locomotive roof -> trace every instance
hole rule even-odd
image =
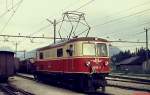
[[[56,43],[57,44],[52,44],[41,48],[37,49],[38,51],[43,50],[49,49],[52,48],[60,46],[64,44],[73,42],[78,41],[96,41],[105,42],[109,42],[105,39],[92,37],[81,37],[79,38],[75,38],[68,40]]]

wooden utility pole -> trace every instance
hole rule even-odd
[[[15,46],[15,51],[16,55],[15,55],[17,58],[17,53],[18,43],[16,41]]]
[[[54,27],[54,45],[56,42],[56,20],[54,18],[54,25],[53,23]]]
[[[51,23],[53,25],[54,29],[54,45],[56,42],[56,23],[57,25],[56,20],[55,18],[54,21],[52,21],[48,19],[46,20]]]
[[[144,29],[146,33],[146,61],[148,65],[149,56],[148,55],[148,49],[149,51],[148,46],[148,29],[146,28]]]

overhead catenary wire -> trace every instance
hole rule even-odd
[[[49,27],[51,25],[47,25],[34,32],[28,35],[31,36],[40,32],[45,29]]]
[[[123,35],[124,34],[120,34],[123,36],[121,37],[125,39],[126,37],[129,41],[130,38],[134,39],[132,38],[140,35],[145,32],[142,31],[141,33],[141,30],[137,32],[137,29],[135,32],[137,33]],[[145,24],[149,24],[150,22],[146,22],[146,23],[139,25],[138,26],[144,25]],[[104,35],[100,37],[106,36],[108,35]],[[136,27],[135,26],[135,28],[136,28]],[[132,32],[133,32],[133,31],[132,30]],[[118,35],[118,32],[117,33]],[[110,38],[110,35],[109,36]],[[116,35],[115,34],[115,36],[116,36]]]
[[[45,39],[53,39],[55,37],[42,37],[38,36],[40,37],[27,36],[23,36],[9,35],[0,35],[0,37],[7,37],[11,38],[9,37],[17,38],[21,37],[22,38],[32,38]],[[131,41],[119,40],[110,40],[107,42],[116,43],[146,43],[144,42],[135,41]],[[62,39],[60,38],[55,38],[58,39]],[[62,38],[65,39],[67,38]]]
[[[117,40],[111,40],[108,42],[115,43],[147,43],[145,42],[133,41],[129,41],[121,40],[123,41],[119,40],[121,41]]]
[[[20,6],[20,4],[23,2],[19,3],[19,4],[15,10],[15,12],[14,10],[11,16],[10,16],[8,20],[3,27],[0,32],[1,34],[3,32],[9,23],[10,21],[13,17]],[[24,0],[20,0],[22,1]]]
[[[146,2],[145,2],[141,4],[134,6],[130,8],[128,8],[124,10],[119,11],[111,14],[108,16],[103,17],[102,19],[110,17],[109,18],[113,15],[113,16],[116,15],[118,16],[119,14],[124,13],[126,12],[134,9],[145,5],[150,4],[150,1]]]
[[[145,22],[141,21],[143,22],[139,24],[133,24],[135,25],[132,24],[131,26],[120,28],[119,26],[119,30],[109,33],[109,35],[112,34],[110,35],[117,33],[117,34],[123,32],[121,31],[126,31],[126,29],[129,30],[130,28],[134,29],[132,28],[136,28],[150,23],[150,19],[146,20]],[[145,13],[137,16],[145,16],[143,15],[148,14],[150,13]],[[125,21],[121,22],[117,22],[117,25],[121,23],[124,23]],[[132,20],[134,19],[138,19],[134,17]],[[127,22],[129,21],[127,20],[126,20]],[[148,21],[148,22],[147,23],[147,21]]]
[[[12,10],[15,11],[14,8],[14,0],[12,0]]]
[[[81,6],[77,9],[75,10],[78,10],[86,6],[94,1],[95,0],[91,0],[85,4]],[[60,26],[60,29],[58,31],[60,37],[61,37],[60,32],[60,30],[62,26],[63,20]],[[45,28],[43,28],[38,31],[31,34],[32,35],[33,35],[38,32],[39,32]]]
[[[145,45],[124,45],[126,46],[122,45],[113,45],[111,46],[120,47],[143,47]]]
[[[118,18],[104,22],[105,23],[95,25],[90,28],[92,28],[101,26],[114,22],[124,19],[129,17],[143,13],[147,11],[150,11],[150,9],[146,9],[144,10],[143,10],[139,12],[134,13],[129,15]]]
[[[0,18],[4,16],[13,9],[12,8],[12,7],[10,8],[9,9],[7,5],[7,10],[1,14],[0,13]],[[17,7],[20,3],[22,3],[23,0],[18,1],[15,5],[14,3],[13,8]]]
[[[119,21],[126,18],[137,15],[143,13],[147,11],[150,11],[150,9],[147,9],[143,10],[139,12],[134,13],[129,15],[118,18],[104,22],[104,23],[91,26],[91,28],[93,28],[105,25],[110,23]]]
[[[136,33],[129,35],[128,35],[125,37],[123,35],[123,38],[127,38],[129,39],[134,36],[134,37],[139,35],[145,32],[142,32],[144,31]]]
[[[150,9],[146,10],[132,14],[121,18],[116,18],[118,19],[111,20],[105,23],[101,24],[101,25],[113,22],[117,20],[119,20],[129,17],[133,15],[136,15],[142,13],[146,11],[150,11],[148,10]],[[135,6],[122,11],[120,11],[114,14],[118,14],[117,15],[125,11],[128,11],[138,7],[140,7],[150,3],[149,1],[147,2],[145,2],[141,4]],[[83,7],[89,4],[90,4],[92,0],[83,5]],[[98,25],[94,25],[93,27],[92,25],[92,28],[97,26]],[[82,5],[81,7],[78,9],[82,8]],[[108,17],[110,16],[105,16]],[[98,26],[100,26],[99,24]]]
[[[90,4],[94,1],[96,0],[91,0],[87,2],[78,8],[73,11],[77,11],[86,6]]]
[[[122,29],[118,31],[116,31],[102,35],[101,36],[101,37],[105,36],[109,35],[108,36],[121,33],[122,36],[122,32],[125,31],[125,33],[127,28],[129,30],[131,28],[133,29],[134,28],[140,27],[147,24],[150,24],[150,22],[148,19],[149,22],[145,22],[141,24],[140,24],[130,27],[128,27],[125,29]],[[136,31],[137,31],[137,30],[136,29]],[[128,34],[127,35],[128,37]]]
[[[15,38],[30,38],[28,39],[32,38],[43,39],[53,39],[55,37],[47,37],[35,36],[30,36],[18,35],[0,35],[0,37],[5,37],[12,38],[10,37]],[[55,38],[58,39],[62,39],[60,38]],[[65,39],[64,37],[63,39]]]
[[[14,11],[13,13],[9,18],[8,20],[3,27],[0,32],[0,33],[4,32],[5,29],[14,15],[15,13]]]
[[[81,2],[79,1],[81,0],[75,0],[77,1],[73,2],[69,5],[62,9],[64,10],[61,11],[65,12],[63,11],[68,11],[68,9],[77,3]]]
[[[8,2],[9,1],[5,0],[6,6],[6,11],[8,11]]]

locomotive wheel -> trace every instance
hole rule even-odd
[[[34,79],[38,82],[42,80],[40,75],[34,74]]]
[[[85,93],[95,92],[96,90],[93,85],[92,80],[87,78],[86,76],[85,78],[81,78],[79,82],[79,87],[80,91],[84,92]]]
[[[39,75],[34,75],[34,79],[35,81],[39,81],[40,80],[38,76]]]
[[[102,92],[104,93],[106,89],[106,87],[104,86],[102,86],[101,89]]]
[[[36,75],[34,75],[34,80],[38,81],[38,76]]]
[[[2,77],[1,79],[0,77],[0,82],[7,82],[8,81],[8,77]]]

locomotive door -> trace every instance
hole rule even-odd
[[[73,72],[74,67],[73,66],[73,61],[74,49],[74,45],[72,44],[71,43],[68,47],[67,52],[66,50],[68,58],[67,63],[68,64],[67,67],[68,70],[66,71],[71,72]]]

